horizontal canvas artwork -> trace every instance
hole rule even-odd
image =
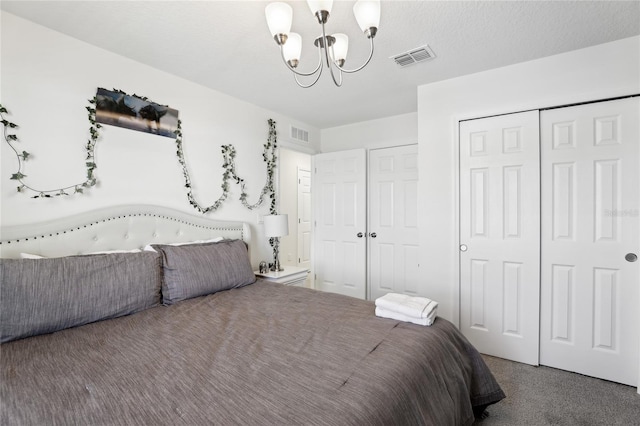
[[[144,100],[140,98],[115,91],[111,91],[98,87],[96,99],[96,121],[100,123],[117,126],[173,138],[178,125],[178,111],[174,109]]]

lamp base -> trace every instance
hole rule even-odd
[[[281,265],[279,259],[279,239],[280,238],[276,237],[274,239],[274,243],[273,247],[274,251],[274,262],[272,267],[271,270],[280,272],[285,270],[281,267]]]
[[[284,268],[282,268],[279,261],[277,261],[272,264],[271,272],[272,271],[276,272],[280,272],[284,271]]]

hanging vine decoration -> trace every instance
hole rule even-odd
[[[243,206],[250,210],[255,209],[262,205],[267,195],[270,197],[270,210],[271,214],[275,214],[276,210],[276,199],[273,181],[277,158],[276,156],[277,142],[276,123],[273,119],[268,119],[269,131],[267,142],[263,146],[263,159],[267,166],[267,177],[266,182],[260,193],[259,197],[256,203],[250,205],[247,199],[248,195],[246,191],[245,180],[237,175],[235,164],[236,151],[234,145],[222,145],[221,150],[223,157],[222,194],[212,205],[204,207],[196,200],[194,195],[190,176],[184,156],[183,149],[181,120],[179,120],[176,132],[176,144],[178,161],[182,168],[189,202],[195,209],[204,214],[214,211],[220,208],[223,202],[227,199],[229,191],[229,181],[232,179],[241,189],[240,200]]]
[[[19,141],[15,130],[20,126],[7,120],[8,110],[0,104],[0,121],[3,125],[3,132],[4,138],[7,143],[14,152],[18,161],[18,168],[16,172],[12,174],[10,179],[16,181],[20,184],[17,188],[17,192],[30,192],[35,194],[31,198],[50,198],[54,196],[69,195],[69,191],[73,190],[73,194],[80,193],[96,185],[97,181],[94,170],[97,168],[95,157],[95,145],[100,136],[99,130],[102,126],[95,121],[95,111],[96,97],[88,101],[92,104],[86,107],[90,124],[89,131],[90,135],[86,145],[85,144],[86,156],[85,164],[86,170],[86,180],[80,183],[51,190],[44,190],[35,188],[25,183],[24,178],[28,177],[23,172],[23,165],[32,155],[23,149],[21,153],[13,144]]]
[[[276,214],[277,201],[274,186],[274,177],[277,159],[276,155],[277,143],[276,121],[268,119],[269,130],[267,142],[263,145],[264,149],[262,155],[267,167],[267,175],[266,182],[260,193],[258,200],[253,205],[247,201],[248,195],[246,191],[245,180],[237,175],[235,164],[236,151],[233,145],[222,145],[223,167],[222,182],[221,186],[223,193],[212,205],[204,207],[196,200],[192,190],[191,180],[183,153],[182,129],[180,119],[175,132],[178,161],[182,168],[189,202],[195,209],[204,214],[219,209],[228,196],[230,178],[241,187],[240,200],[243,206],[250,210],[256,209],[263,204],[266,196],[270,196],[270,214]],[[14,131],[18,125],[6,119],[7,109],[0,104],[0,117],[4,130],[4,139],[17,156],[18,164],[18,170],[11,176],[10,180],[16,180],[19,184],[16,191],[21,192],[31,191],[36,194],[31,198],[50,198],[54,196],[70,195],[69,191],[73,188],[73,194],[80,193],[96,185],[97,181],[94,171],[97,167],[95,156],[95,146],[100,137],[99,129],[103,126],[96,122],[96,110],[97,98],[94,97],[86,108],[90,124],[90,136],[85,147],[87,155],[85,164],[87,172],[86,180],[81,183],[51,190],[43,190],[34,188],[24,183],[23,165],[32,155],[26,151],[21,152],[12,144],[20,141]],[[139,98],[148,102],[147,98],[134,95]],[[124,92],[114,89],[114,91],[125,94]]]

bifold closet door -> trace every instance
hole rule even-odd
[[[540,363],[546,365],[631,385],[638,385],[638,343],[640,267],[636,257],[640,255],[639,234],[639,186],[640,101],[638,97],[542,111],[541,118],[542,185],[541,298]]]
[[[366,298],[366,194],[366,153],[364,149],[358,149],[331,153],[314,155],[314,241],[314,268],[316,276],[316,286],[319,290],[343,294],[362,299]]]
[[[539,149],[539,111],[526,112],[460,122],[460,327],[465,336],[483,353],[535,365],[538,365],[539,331],[540,206]]]

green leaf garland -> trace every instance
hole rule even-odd
[[[236,151],[234,145],[221,145],[221,152],[223,156],[222,190],[222,194],[214,203],[209,206],[204,206],[199,203],[194,196],[189,173],[183,151],[182,132],[182,123],[179,119],[176,133],[176,152],[178,161],[182,168],[187,192],[187,197],[190,204],[201,213],[205,214],[219,209],[228,196],[229,190],[229,181],[231,180],[241,187],[240,200],[243,206],[250,210],[255,209],[262,205],[267,195],[271,195],[270,213],[275,214],[276,208],[276,200],[273,177],[276,166],[277,133],[275,128],[276,123],[273,119],[268,119],[269,130],[267,142],[264,146],[263,159],[267,166],[267,179],[256,203],[250,204],[247,200],[248,195],[246,192],[245,180],[237,175],[235,163]]]
[[[179,119],[175,135],[176,151],[179,163],[182,167],[188,201],[195,209],[204,214],[218,210],[228,197],[230,179],[241,188],[240,201],[245,208],[252,210],[260,207],[268,195],[270,200],[270,214],[276,214],[277,199],[274,184],[275,169],[277,164],[277,141],[276,122],[269,118],[268,123],[269,128],[267,142],[263,145],[264,149],[262,156],[267,168],[267,175],[266,182],[256,202],[251,204],[247,201],[248,195],[246,191],[245,180],[237,175],[235,163],[236,151],[233,145],[222,145],[221,149],[223,157],[222,194],[211,206],[202,206],[194,197],[191,181],[183,151],[182,124]],[[90,105],[86,107],[90,124],[89,135],[85,148],[87,154],[85,163],[86,171],[86,179],[81,183],[51,190],[44,190],[32,187],[23,181],[28,176],[22,173],[23,165],[33,155],[23,149],[21,153],[14,145],[19,139],[12,129],[20,127],[6,118],[8,110],[0,104],[0,122],[3,126],[4,132],[4,139],[14,152],[18,161],[18,169],[9,179],[18,181],[17,191],[23,193],[31,193],[33,198],[50,198],[55,196],[70,195],[70,191],[74,194],[83,194],[85,190],[97,185],[97,179],[95,173],[97,166],[95,155],[95,146],[100,137],[99,130],[103,127],[95,120],[97,97],[89,100]],[[134,95],[139,98],[148,101],[147,98]],[[114,89],[114,91],[125,94],[124,92]]]
[[[18,161],[18,170],[11,175],[10,179],[18,181],[19,185],[17,191],[23,193],[31,193],[33,198],[50,198],[54,196],[69,195],[70,189],[75,193],[83,193],[85,189],[95,186],[97,182],[94,171],[97,167],[95,159],[95,145],[100,136],[99,130],[102,126],[95,121],[95,111],[96,97],[89,100],[90,105],[86,107],[90,124],[89,132],[90,136],[85,147],[87,155],[86,158],[86,179],[80,183],[60,188],[47,190],[39,189],[28,185],[23,179],[28,176],[22,173],[24,163],[33,156],[25,150],[20,151],[13,145],[19,141],[16,133],[8,133],[14,129],[20,128],[18,125],[8,120],[5,115],[8,115],[8,110],[0,104],[0,122],[3,126],[3,132],[4,138],[7,143],[14,152]]]

